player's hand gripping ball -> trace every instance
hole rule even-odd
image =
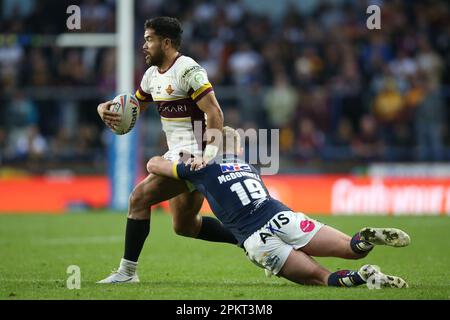
[[[121,115],[121,120],[120,124],[115,125],[112,131],[118,135],[122,135],[127,133],[132,130],[136,123],[139,117],[140,113],[140,109],[138,100],[134,96],[130,94],[121,94],[116,96],[113,100],[114,104],[110,107],[110,111],[120,113]]]

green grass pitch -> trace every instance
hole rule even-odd
[[[180,300],[203,299],[284,299],[450,299],[450,217],[431,217],[317,216],[316,218],[351,235],[364,226],[390,226],[404,229],[411,235],[412,243],[408,248],[377,247],[366,259],[353,261],[334,258],[323,258],[317,259],[331,271],[344,268],[355,269],[366,263],[378,264],[383,272],[402,276],[410,285],[409,289],[370,290],[365,287],[348,288],[304,287],[277,277],[266,278],[263,271],[247,260],[242,250],[237,247],[176,236],[172,230],[170,216],[159,212],[152,214],[151,233],[142,252],[138,271],[142,283],[121,285],[101,285],[94,283],[109,274],[112,269],[117,267],[123,251],[123,240],[126,217],[122,214],[109,214],[105,212],[88,212],[58,216],[36,215],[0,215],[0,299],[165,299]],[[69,265],[78,265],[81,271],[81,290],[67,290],[66,281],[69,276],[66,272]]]

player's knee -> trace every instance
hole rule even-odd
[[[129,202],[131,207],[139,207],[143,201],[144,200],[143,193],[140,189],[139,191],[140,188],[136,187],[137,188],[134,188],[129,197]]]
[[[174,232],[178,235],[186,237],[195,237],[197,236],[195,228],[193,226],[179,223],[174,223],[173,226]]]
[[[158,160],[162,159],[162,157],[154,156],[156,157],[153,157],[147,162],[146,167],[148,173],[153,173],[153,169],[155,165],[155,162]]]
[[[148,207],[149,207],[144,194],[140,188],[136,187],[131,193],[129,197],[129,210],[128,217],[134,219],[147,219],[148,217],[149,212],[141,210],[142,209]],[[143,216],[143,212],[145,212],[145,216]]]
[[[148,207],[154,205],[158,203],[158,198],[160,195],[160,190],[162,189],[160,181],[157,179],[152,179],[151,183],[142,184],[142,182],[135,187],[130,195],[129,200],[130,207],[135,208],[139,208]]]
[[[188,237],[196,238],[201,227],[201,224],[197,216],[192,216],[192,219],[173,219],[173,226],[174,232],[178,235]]]
[[[178,235],[181,236],[190,237],[190,233],[188,229],[185,226],[174,224],[173,227],[174,232]]]
[[[151,159],[147,162],[146,167],[148,173],[152,173],[152,159]]]

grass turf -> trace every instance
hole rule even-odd
[[[80,214],[68,214],[60,216],[34,215],[0,215],[0,299],[170,299],[174,300],[207,299],[285,299],[450,299],[450,217],[427,217],[321,216],[316,218],[351,235],[364,226],[390,226],[404,229],[411,235],[412,244],[405,248],[378,247],[364,260],[345,260],[334,258],[321,258],[317,260],[332,271],[343,269],[356,269],[365,263],[378,264],[384,272],[401,276],[410,284],[410,289],[369,290],[365,287],[350,288],[304,287],[277,277],[266,278],[263,271],[247,260],[242,250],[230,245],[213,243],[176,236],[172,230],[170,216],[156,211],[152,217],[151,234],[146,243],[139,264],[140,284],[102,285],[94,283],[106,276],[117,266],[122,254],[125,225],[125,215],[102,212],[91,212]],[[69,276],[66,272],[69,265],[78,265],[81,270],[81,290],[68,290],[65,282]]]

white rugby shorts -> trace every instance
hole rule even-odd
[[[203,152],[198,149],[197,145],[193,146],[186,147],[182,148],[169,149],[162,157],[173,162],[177,162],[180,158],[180,153],[184,151],[192,154],[196,156],[201,156]]]
[[[255,232],[244,241],[244,246],[248,259],[260,267],[269,270],[274,274],[278,274],[290,254],[291,250],[296,250],[307,245],[316,234],[324,225],[324,224],[308,217],[301,212],[283,211],[278,213],[268,222],[261,228]]]

